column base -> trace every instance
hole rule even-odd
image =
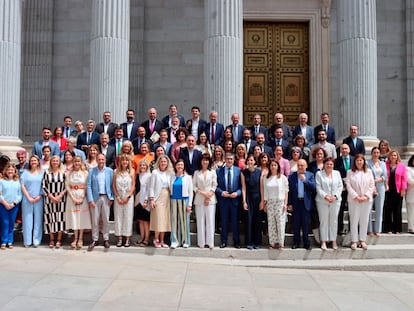
[[[0,137],[0,152],[8,156],[11,160],[15,161],[16,159],[16,152],[19,150],[25,150],[22,146],[23,143],[19,138],[15,137]]]

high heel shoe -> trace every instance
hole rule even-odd
[[[79,239],[77,242],[76,247],[78,249],[82,249],[83,245],[83,240]]]
[[[322,243],[321,245],[321,249],[324,251],[328,250],[327,249],[326,243]]]
[[[367,242],[362,241],[361,243],[361,247],[365,250],[369,249],[368,248],[367,244],[365,243]]]
[[[335,242],[332,243],[332,248],[335,250],[339,249],[338,248],[337,243]]]
[[[357,246],[357,243],[353,242],[351,245],[351,250],[356,250]]]
[[[71,249],[75,249],[77,245],[77,240],[75,240],[71,243],[70,247],[71,245]]]

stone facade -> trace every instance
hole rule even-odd
[[[169,103],[177,104],[180,113],[190,118],[190,107],[198,104],[202,109],[203,117],[207,119],[210,108],[204,105],[204,52],[203,45],[206,38],[205,0],[130,0],[129,102],[129,106],[137,111],[139,121],[145,119],[148,107],[157,107],[160,118],[167,113]],[[53,0],[53,16],[48,15],[50,8],[46,4],[36,18],[46,18],[52,28],[43,29],[44,36],[32,36],[28,23],[23,23],[24,40],[30,37],[31,42],[24,42],[22,66],[31,65],[27,61],[36,52],[36,40],[48,48],[38,50],[46,56],[53,51],[51,62],[45,57],[42,62],[50,68],[51,76],[49,104],[41,101],[48,96],[37,97],[36,92],[29,91],[27,84],[22,84],[21,115],[24,120],[20,127],[20,137],[27,146],[40,137],[42,123],[47,123],[51,126],[61,125],[65,115],[71,115],[74,120],[88,120],[90,105],[90,80],[92,0]],[[410,107],[414,98],[408,95],[407,69],[408,65],[407,44],[414,27],[408,29],[409,15],[405,8],[412,10],[411,0],[376,0],[378,66],[377,70],[378,76],[377,116],[365,116],[377,118],[377,138],[387,138],[395,146],[405,146],[414,142],[413,135],[407,130]],[[330,61],[326,71],[316,68],[318,79],[329,74],[328,83],[318,82],[322,87],[318,97],[311,97],[311,123],[317,123],[320,111],[327,110],[332,114],[332,123],[339,123],[343,117],[340,110],[338,39],[338,2],[348,0],[332,0],[328,11],[324,10],[327,0],[293,0],[279,1],[263,0],[259,1],[243,0],[243,16],[257,12],[267,12],[281,7],[290,12],[298,12],[297,7],[313,12],[320,17],[320,23],[329,26],[327,36],[320,35],[319,44],[326,40],[329,50],[324,50]],[[230,115],[220,117],[220,122],[230,124]],[[22,70],[22,81],[28,81],[27,70]],[[347,136],[347,129],[341,129],[337,136]],[[24,4],[24,16],[30,13]],[[32,0],[29,2],[41,2],[45,0]],[[261,20],[267,20],[264,13]],[[315,96],[315,89],[310,91]]]

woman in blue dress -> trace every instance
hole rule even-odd
[[[25,170],[21,176],[21,187],[23,195],[22,206],[23,235],[24,245],[25,247],[29,247],[32,245],[36,247],[41,244],[43,232],[43,207],[42,184],[43,172],[40,165],[40,158],[36,155],[32,155],[29,160],[29,165],[27,170]]]

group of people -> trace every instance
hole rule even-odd
[[[64,230],[74,230],[71,248],[79,249],[83,247],[84,230],[92,230],[92,243],[87,247],[90,252],[99,242],[99,233],[103,233],[103,247],[109,248],[109,218],[113,209],[117,247],[129,247],[135,220],[141,237],[133,243],[144,248],[151,243],[158,248],[190,247],[190,217],[195,214],[197,229],[197,247],[213,249],[215,230],[220,232],[220,248],[227,247],[230,228],[235,248],[241,248],[239,222],[243,221],[245,230],[245,245],[249,250],[261,247],[263,234],[268,234],[270,249],[283,249],[285,245],[285,234],[289,211],[292,215],[291,221],[294,235],[293,248],[303,247],[310,250],[309,230],[318,228],[322,251],[330,245],[337,250],[337,234],[344,234],[343,212],[348,209],[352,249],[367,248],[366,240],[367,234],[380,236],[382,232],[399,234],[402,230],[402,201],[406,196],[409,232],[414,233],[414,155],[405,167],[397,151],[391,150],[387,141],[383,140],[371,152],[371,159],[366,161],[364,141],[358,137],[358,126],[350,126],[350,133],[337,150],[335,130],[329,122],[329,113],[321,113],[321,124],[314,128],[308,125],[308,116],[304,113],[299,114],[299,124],[293,128],[283,122],[283,114],[277,113],[271,126],[267,128],[261,125],[261,115],[254,115],[252,126],[242,126],[237,113],[232,114],[228,127],[217,122],[217,111],[209,112],[209,122],[201,119],[200,107],[191,107],[192,118],[186,121],[178,112],[176,105],[171,105],[167,116],[159,121],[155,107],[148,110],[148,119],[141,123],[135,122],[135,112],[130,108],[126,113],[127,121],[119,125],[111,121],[111,112],[105,112],[101,124],[89,119],[85,132],[80,121],[76,121],[76,128],[72,128],[72,117],[64,117],[64,125],[53,130],[44,127],[41,140],[34,144],[31,157],[26,161],[26,151],[17,152],[18,166],[9,163],[5,166],[0,184],[1,249],[13,248],[13,228],[20,206],[25,247],[41,245],[43,233],[49,234],[49,247],[60,248]]]

